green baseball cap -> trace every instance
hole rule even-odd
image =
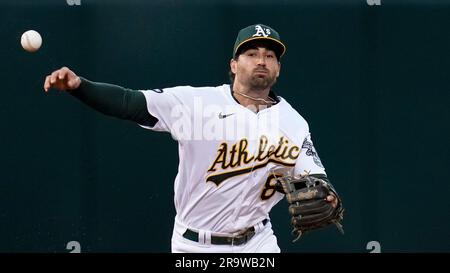
[[[268,26],[261,24],[256,24],[244,28],[240,30],[237,37],[234,45],[233,56],[236,57],[242,47],[249,42],[257,40],[263,40],[271,45],[273,49],[279,58],[285,54],[286,48],[282,41],[281,41],[279,33],[272,28]]]

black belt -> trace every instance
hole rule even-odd
[[[235,236],[228,237],[224,236],[211,236],[211,244],[222,245],[239,245],[243,244],[247,242],[257,233],[255,233],[255,229],[254,227],[250,227],[242,233]],[[185,233],[184,232],[183,237],[193,241],[199,242],[199,233],[189,229],[187,229]],[[269,220],[265,218],[262,222],[263,226],[267,224]]]

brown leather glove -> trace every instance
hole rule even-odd
[[[289,204],[289,212],[291,216],[291,222],[293,226],[293,235],[296,236],[294,242],[298,240],[304,233],[325,227],[331,224],[335,224],[339,231],[343,233],[342,223],[344,210],[340,199],[337,194],[333,191],[331,186],[324,180],[310,175],[302,176],[286,176],[277,179],[286,195],[286,198]],[[326,199],[328,195],[334,195],[339,200],[336,208]]]

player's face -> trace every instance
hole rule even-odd
[[[280,64],[274,51],[262,46],[254,46],[256,47],[251,47],[245,50],[239,55],[237,60],[231,60],[230,67],[231,65],[231,70],[235,75],[235,82],[236,82],[253,90],[264,90],[269,88],[274,85],[279,75],[280,69]]]

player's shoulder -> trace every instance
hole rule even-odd
[[[179,93],[177,92],[194,93],[199,94],[206,93],[223,92],[227,87],[227,85],[223,84],[225,85],[213,86],[198,86],[186,85],[180,86],[168,87],[161,90],[164,92],[174,92]]]
[[[288,116],[291,121],[299,124],[303,124],[304,126],[308,127],[308,123],[306,119],[300,114],[299,110],[298,110],[291,105],[287,100],[280,96],[277,97],[280,99],[281,110],[284,114],[284,115]]]
[[[210,102],[213,101],[221,101],[225,95],[227,90],[229,90],[229,85],[211,86],[204,86],[200,87],[188,85],[181,85],[179,86],[168,87],[161,89],[157,89],[141,90],[146,96],[150,96],[152,97],[162,95],[161,99],[162,98],[170,98],[175,99],[181,101],[185,103],[192,102],[199,99],[205,100]]]

